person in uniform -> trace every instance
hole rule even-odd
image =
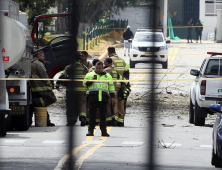
[[[66,112],[67,116],[67,126],[71,126],[74,125],[77,121],[78,115],[79,117],[79,121],[81,121],[81,126],[85,126],[86,124],[87,107],[86,104],[86,94],[87,88],[82,86],[82,81],[76,81],[75,83],[71,82],[67,82],[65,83],[62,81],[57,81],[56,84],[56,89],[58,90],[61,84],[67,86],[66,97],[66,102],[67,108]],[[70,65],[66,66],[64,70],[61,74],[59,78],[60,79],[84,79],[85,76],[88,72],[88,68],[81,62],[80,61],[81,56],[78,54],[76,54],[77,60],[76,62]],[[72,100],[73,96],[76,96],[76,102],[78,106],[78,113],[77,115],[73,115],[74,110],[76,111],[75,105],[68,101]]]
[[[113,64],[118,73],[126,80],[129,79],[129,65],[127,64],[126,63],[122,58],[117,55],[114,47],[110,47],[106,50],[108,50],[108,56],[113,59]],[[122,85],[122,87],[120,87],[126,89],[126,87],[129,91],[127,92],[130,92],[130,84],[128,83],[125,84],[127,85]],[[118,119],[122,121],[123,121],[123,122],[119,123],[117,121],[117,125],[120,126],[124,126],[124,125],[124,120]],[[124,104],[124,114],[125,112],[127,98],[125,98],[124,101],[125,101]],[[121,99],[123,99],[122,96]],[[124,91],[126,91],[125,89]],[[121,91],[122,93],[122,90]]]
[[[88,61],[87,60],[88,56],[89,56],[87,52],[86,51],[82,51],[80,54],[80,60],[82,64],[84,64],[89,70],[92,66],[92,63]]]
[[[109,137],[110,136],[107,132],[106,126],[106,119],[107,113],[108,101],[110,98],[110,103],[113,104],[115,103],[115,89],[114,85],[112,81],[112,78],[110,74],[104,71],[103,64],[102,62],[97,62],[95,71],[90,72],[86,75],[84,79],[83,86],[87,87],[89,92],[88,98],[89,116],[89,121],[88,132],[85,136],[94,136],[94,131],[96,123],[96,120],[95,120],[97,108],[99,108],[100,114],[100,124],[101,136],[105,136]],[[91,81],[93,80],[101,80],[99,81]],[[108,81],[102,81],[104,80],[110,80]]]
[[[32,101],[33,107],[46,107],[56,102],[57,100],[55,95],[53,91],[52,90],[52,85],[50,81],[48,80],[31,80],[30,83],[32,95]],[[49,78],[46,71],[45,64],[45,58],[44,53],[43,51],[39,51],[37,54],[37,58],[36,56],[32,61],[31,59],[31,78],[43,78],[45,79]],[[55,124],[53,123],[51,123],[49,114],[47,111],[47,126],[55,126]]]
[[[89,69],[89,73],[90,72],[95,70],[95,66],[98,61],[101,61],[99,59],[95,59],[92,61],[92,65],[94,65]]]
[[[113,117],[115,121],[111,121],[113,126],[117,126],[116,125],[116,120],[119,126],[124,126],[122,125],[124,120],[125,115],[124,106],[124,100],[119,100],[118,97],[118,93],[121,87],[121,86],[125,86],[125,83],[123,82],[114,82],[115,92],[116,90],[115,100],[114,111],[114,115],[112,115],[112,120],[113,120]],[[123,78],[116,70],[113,64],[112,65],[113,61],[112,58],[106,58],[104,61],[104,66],[105,64],[104,70],[110,74],[112,76],[113,80],[123,80]],[[110,109],[111,105],[108,110],[108,114],[111,110],[111,107]]]

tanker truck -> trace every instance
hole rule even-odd
[[[0,78],[7,78],[0,81],[0,136],[5,136],[8,129],[12,129],[24,131],[28,130],[31,124],[30,108],[31,102],[31,96],[29,84],[29,79],[31,72],[31,62],[33,50],[33,44],[30,33],[26,26],[19,22],[19,5],[12,1],[0,1],[0,58],[1,56],[0,65]]]
[[[49,78],[53,78],[57,73],[63,70],[69,64],[73,63],[72,46],[71,36],[61,32],[61,30],[55,29],[54,34],[48,37],[39,33],[47,31],[40,30],[39,25],[43,23],[44,25],[44,19],[51,18],[58,23],[57,25],[65,27],[62,30],[67,32],[71,14],[65,13],[47,14],[36,16],[32,31],[32,35],[27,27],[27,17],[20,17],[25,13],[19,13],[19,4],[10,0],[0,0],[0,56],[2,59],[0,61],[0,136],[5,136],[7,130],[12,129],[25,131],[28,130],[32,122],[32,99],[29,84],[29,78],[31,74],[31,59],[33,59],[33,54],[41,50],[45,53],[47,63],[46,68]],[[51,38],[45,45],[43,40],[48,38]],[[7,78],[3,80],[2,78]]]

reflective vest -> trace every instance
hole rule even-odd
[[[62,73],[61,74],[59,78],[62,79],[84,79],[85,75],[88,73],[88,69],[79,61],[78,61],[73,64],[66,66]],[[72,91],[85,92],[87,91],[87,88],[82,86],[82,81],[77,81],[73,84],[72,84],[69,82],[63,83],[63,84],[68,86],[67,90],[69,91],[74,90]],[[61,81],[57,81],[56,84],[57,89],[62,83]],[[73,72],[74,70],[74,74]]]
[[[42,78],[46,79],[49,78],[47,74],[46,69],[43,63],[44,62],[40,60],[37,58],[33,58],[35,59],[31,60],[31,78]],[[34,92],[39,92],[48,91],[52,91],[51,82],[48,80],[32,80],[30,81],[31,91]]]
[[[108,73],[104,72],[104,74],[99,74],[94,71],[92,71],[87,74],[84,79],[83,86],[87,87],[86,82],[93,79],[95,74],[97,76],[97,80],[101,80],[100,82],[93,82],[89,87],[88,85],[88,89],[89,97],[92,94],[98,94],[97,101],[103,101],[106,99],[103,100],[103,96],[104,92],[105,94],[114,93],[115,95],[115,89],[114,85],[112,81],[113,80],[111,75]],[[102,80],[112,80],[110,81],[104,82]],[[95,92],[97,93],[92,93]]]
[[[112,77],[113,80],[123,80],[123,78],[117,71],[114,67],[115,66],[108,66],[110,67],[106,67],[104,70],[109,73]],[[120,88],[121,86],[121,82],[113,82],[116,90]]]
[[[129,70],[129,68],[124,60],[117,55],[118,54],[114,54],[109,58],[112,58],[113,62],[113,64],[118,73],[122,76],[124,75],[124,72]]]

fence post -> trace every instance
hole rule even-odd
[[[85,50],[85,47],[86,43],[85,45],[86,36],[85,38],[86,33],[87,32],[83,31],[83,50]]]

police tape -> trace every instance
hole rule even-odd
[[[149,27],[133,27],[129,28],[132,30],[133,29],[147,29],[154,30],[164,28],[191,28],[204,27],[202,28],[207,27],[215,27],[213,28],[218,27],[222,27],[222,25],[205,25],[201,26],[177,26],[167,27],[169,26],[163,27],[155,27],[157,28]],[[110,30],[123,30],[127,28],[125,28],[107,28]],[[100,28],[103,29],[108,29],[106,28]]]
[[[155,72],[155,74],[165,74],[163,75],[170,74],[181,74],[179,75],[186,74],[191,74],[187,72]],[[150,72],[128,72],[131,74],[153,74]]]
[[[56,79],[50,78],[46,79],[34,78],[0,78],[0,82],[2,80],[6,80],[10,81],[15,80],[24,80],[29,81],[27,80],[31,81],[35,80],[36,81],[47,81],[45,80],[54,81],[61,81],[72,82],[70,81],[76,82],[74,81],[79,82],[79,81],[81,82],[85,81],[94,82],[152,82],[152,80],[92,80],[76,79]],[[153,80],[156,82],[166,82],[183,81],[192,81],[209,80],[222,80],[222,78],[206,78],[202,79],[169,79]]]

